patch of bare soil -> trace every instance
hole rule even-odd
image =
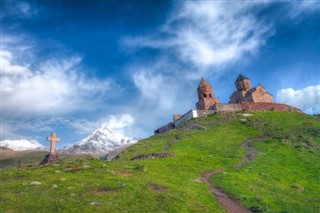
[[[94,191],[95,194],[99,194],[106,193],[120,190],[118,188],[114,188],[104,187],[105,188],[101,188]]]
[[[159,185],[155,184],[150,184],[149,187],[149,189],[153,191],[157,191],[162,192],[167,191],[167,188],[164,186]]]
[[[75,167],[71,168],[66,168],[62,171],[77,171],[83,169],[80,167]]]
[[[126,177],[127,176],[131,176],[132,174],[128,172],[122,171],[118,173],[120,174],[118,175]]]
[[[252,142],[257,141],[263,141],[267,140],[267,137],[254,137],[256,138],[252,138],[245,140],[242,144],[245,148],[247,152],[247,153],[242,162],[237,163],[235,166],[235,168],[241,168],[248,163],[254,160],[255,160],[256,156],[256,152],[255,148],[251,145]]]

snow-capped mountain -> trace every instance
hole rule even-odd
[[[65,147],[59,150],[60,153],[79,154],[88,154],[93,156],[100,157],[120,147],[129,145],[130,144],[136,143],[138,140],[134,138],[125,137],[119,133],[114,131],[112,131],[104,127],[102,127],[93,132],[91,135],[80,141],[74,144]]]
[[[37,150],[41,151],[47,149],[37,141],[35,140],[30,140],[24,139],[22,140],[5,140],[0,142],[0,147],[3,147],[14,150],[15,151],[20,151],[33,150],[33,151]]]

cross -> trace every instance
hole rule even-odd
[[[47,140],[50,141],[51,141],[50,152],[50,154],[55,154],[56,150],[56,146],[55,148],[56,142],[59,142],[60,140],[61,139],[56,137],[56,133],[52,133],[51,137],[47,137]]]

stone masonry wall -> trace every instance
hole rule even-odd
[[[154,133],[155,134],[163,133],[175,128],[174,123],[172,122],[170,122],[164,126],[161,127],[155,130]]]
[[[216,104],[214,105],[209,109],[216,111],[215,112],[223,111],[226,112],[242,111],[241,104]]]
[[[282,111],[295,112],[302,113],[302,111],[301,110],[291,106],[284,104],[266,103],[257,103],[247,102],[243,102],[241,105],[242,110],[247,111]]]

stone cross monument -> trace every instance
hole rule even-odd
[[[46,155],[44,159],[40,162],[40,165],[44,165],[50,163],[50,164],[59,163],[60,161],[57,154],[56,149],[56,143],[60,141],[60,138],[56,137],[56,133],[53,132],[51,136],[47,137],[47,140],[51,142],[50,149],[50,153]]]
[[[51,141],[50,151],[50,155],[56,154],[56,142],[59,142],[60,140],[61,139],[56,137],[56,133],[52,133],[51,137],[47,137],[47,140],[50,141]]]

